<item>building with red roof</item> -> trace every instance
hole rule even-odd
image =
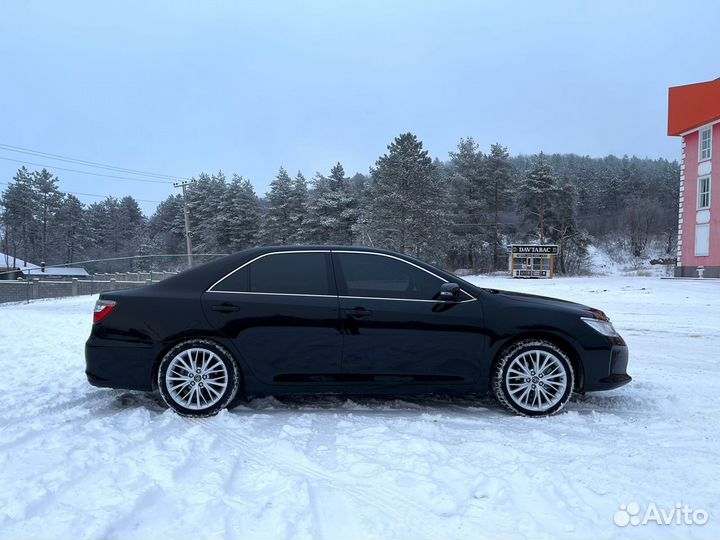
[[[720,77],[716,80],[669,88],[668,135],[682,137],[682,159],[680,184],[678,246],[676,277],[720,277],[720,178]]]

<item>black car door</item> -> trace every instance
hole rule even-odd
[[[407,389],[417,386],[431,385],[435,386],[471,384],[478,380],[481,370],[486,341],[482,326],[482,306],[475,298],[462,291],[459,302],[449,303],[436,300],[441,286],[446,280],[406,260],[386,254],[368,252],[334,251],[333,258],[338,284],[341,313],[345,332],[342,366],[344,384],[369,383],[402,384]]]
[[[212,326],[232,341],[243,362],[262,383],[277,385],[285,383],[316,385],[339,383],[342,340],[339,318],[338,303],[329,251],[282,251],[263,255],[239,268],[205,292],[202,297],[204,310]]]

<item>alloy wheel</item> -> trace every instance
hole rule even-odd
[[[226,365],[215,352],[204,348],[195,347],[183,350],[172,358],[165,373],[165,381],[167,390],[171,398],[179,405],[189,410],[200,411],[211,407],[220,401],[226,393],[229,379]]]
[[[506,372],[506,383],[508,397],[518,405],[527,410],[541,412],[549,410],[562,400],[568,385],[568,379],[566,370],[559,358],[547,350],[535,349],[525,351],[514,358],[510,363]]]

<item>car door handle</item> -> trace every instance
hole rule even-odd
[[[225,313],[235,312],[240,310],[239,306],[227,303],[212,305],[210,309],[214,311]]]
[[[372,315],[372,311],[361,307],[352,308],[344,309],[344,311],[348,317],[354,318],[358,318],[367,317]]]

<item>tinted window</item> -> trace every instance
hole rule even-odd
[[[350,296],[415,299],[430,300],[437,296],[443,281],[423,270],[397,259],[378,255],[338,253],[337,257],[345,279],[345,290],[343,294]]]
[[[215,290],[222,290],[240,292],[259,292],[301,294],[332,294],[330,286],[326,254],[322,253],[279,253],[265,256],[239,270],[218,284]]]
[[[249,276],[248,267],[246,266],[238,270],[227,277],[213,289],[217,290],[239,292],[247,292],[249,289]]]

